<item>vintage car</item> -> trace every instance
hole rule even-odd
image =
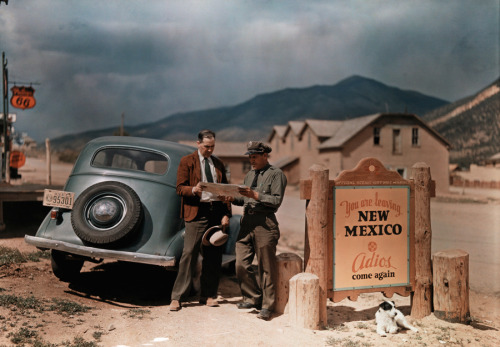
[[[53,273],[61,280],[70,281],[78,275],[85,261],[94,262],[107,259],[158,265],[175,270],[182,253],[183,245],[184,222],[180,217],[181,198],[176,194],[177,170],[181,157],[194,152],[196,148],[172,142],[134,137],[123,137],[113,136],[94,139],[87,144],[80,154],[66,183],[63,191],[54,191],[46,190],[44,196],[44,205],[53,206],[41,224],[35,236],[26,235],[24,241],[41,249],[50,249]],[[230,218],[230,225],[225,231],[229,236],[223,257],[223,264],[230,264],[234,259],[234,251],[241,215],[236,215]]]

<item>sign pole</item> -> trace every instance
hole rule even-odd
[[[309,175],[311,178],[311,198],[306,209],[307,229],[307,236],[310,253],[308,258],[305,263],[305,272],[312,273],[319,277],[319,314],[320,326],[327,326],[327,312],[328,284],[327,275],[328,229],[328,218],[329,170],[323,166],[315,163],[309,170]]]
[[[8,157],[7,159],[9,139],[7,138],[8,114],[8,78],[7,61],[5,57],[5,51],[2,54],[2,63],[3,85],[3,140],[4,138],[3,144],[4,144],[2,160],[1,168],[2,172],[2,182],[4,182],[6,178],[6,175],[8,167]]]

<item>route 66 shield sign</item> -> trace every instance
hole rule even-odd
[[[35,91],[33,87],[19,87],[15,86],[11,88],[12,96],[10,101],[12,106],[17,108],[26,109],[32,108],[36,105],[36,101],[33,95]]]

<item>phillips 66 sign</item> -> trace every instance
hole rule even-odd
[[[34,88],[30,87],[19,87],[15,86],[11,88],[12,96],[10,101],[12,106],[18,108],[23,109],[28,109],[32,108],[36,105],[36,101],[34,97],[34,92],[35,92]]]

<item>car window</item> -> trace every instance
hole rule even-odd
[[[97,167],[101,167],[121,169],[136,171],[143,171],[158,174],[164,174],[168,168],[168,161],[166,157],[158,153],[142,150],[123,148],[106,148],[97,152],[92,161],[91,165]]]

